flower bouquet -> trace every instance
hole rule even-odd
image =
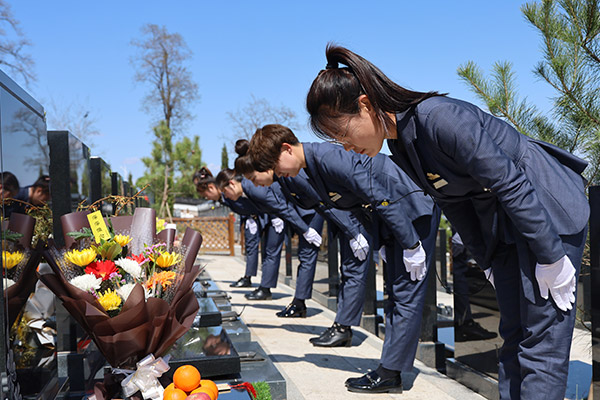
[[[35,223],[35,219],[28,215],[13,213],[8,223],[3,223],[2,232],[2,277],[5,301],[8,309],[8,327],[13,325],[25,303],[35,287],[37,276],[35,271],[40,262],[42,254],[41,250],[43,243],[39,242],[34,249],[31,245]]]
[[[194,262],[202,241],[201,235],[192,229],[187,229],[180,248],[174,248],[156,238],[156,219],[154,210],[137,207],[133,217],[116,217],[105,220],[97,213],[80,212],[64,215],[61,219],[65,240],[66,248],[59,249],[52,246],[44,253],[53,273],[44,274],[39,277],[61,300],[66,308],[92,339],[111,367],[134,369],[136,364],[150,354],[160,357],[190,328],[199,307],[191,287],[201,269]]]

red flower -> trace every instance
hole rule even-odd
[[[133,254],[127,257],[128,258],[137,262],[141,265],[146,261],[147,261],[147,257],[146,259],[142,254],[136,255]]]
[[[257,398],[257,393],[254,387],[251,383],[247,382],[245,382],[238,384],[234,385],[230,384],[229,385],[232,389],[236,389],[240,390],[245,389],[248,393],[252,395],[253,400]]]
[[[104,261],[96,261],[89,264],[85,269],[85,274],[92,274],[98,278],[102,278],[103,281],[108,280],[111,274],[118,272],[117,268],[114,262],[110,260]]]

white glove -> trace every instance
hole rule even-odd
[[[404,249],[403,254],[403,258],[406,270],[410,273],[411,280],[422,280],[425,276],[427,271],[426,258],[426,254],[420,241],[418,247],[415,249]]]
[[[309,228],[303,235],[307,242],[315,246],[316,247],[320,247],[322,240],[321,236],[311,227],[309,227]]]
[[[380,257],[384,263],[387,263],[386,254],[386,252],[385,245],[383,246],[381,246],[379,250],[380,256]]]
[[[256,234],[257,230],[257,224],[255,220],[251,218],[250,218],[246,220],[245,226],[249,231],[252,235]]]
[[[540,294],[542,298],[547,299],[549,291],[557,307],[563,311],[572,310],[572,305],[575,301],[576,280],[575,273],[576,271],[567,254],[557,261],[551,264],[536,264],[535,276],[540,288]]]
[[[484,274],[486,277],[486,278],[490,283],[495,290],[494,276],[493,273],[492,268],[487,269],[489,270],[484,270]]]
[[[369,251],[369,246],[368,242],[365,237],[360,233],[356,238],[350,239],[349,243],[354,255],[358,260],[363,261],[366,259]]]
[[[282,219],[278,218],[275,218],[271,220],[272,225],[278,234],[282,232],[284,228],[284,222]]]

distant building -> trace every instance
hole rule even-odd
[[[184,198],[176,197],[175,200],[173,210],[173,217],[180,218],[192,218],[202,216],[225,216],[230,210],[217,202],[201,199]]]

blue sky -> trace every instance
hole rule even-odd
[[[28,51],[35,60],[38,80],[27,91],[44,106],[52,99],[57,105],[80,104],[89,110],[101,135],[94,138],[93,154],[101,156],[118,172],[131,171],[135,179],[143,174],[143,165],[138,158],[151,154],[151,117],[141,110],[141,101],[148,88],[133,83],[134,71],[128,60],[135,53],[130,40],[141,37],[140,27],[148,22],[163,25],[170,31],[181,34],[194,54],[189,66],[202,98],[191,110],[195,118],[186,131],[186,136],[199,135],[204,160],[214,171],[219,169],[223,143],[233,141],[232,125],[226,115],[247,105],[253,96],[266,99],[274,106],[284,105],[295,111],[302,129],[296,131],[301,140],[312,141],[317,140],[307,127],[307,114],[304,107],[306,93],[317,72],[325,66],[324,50],[327,43],[332,41],[347,47],[373,62],[399,84],[417,90],[436,90],[481,105],[455,73],[458,66],[472,59],[488,73],[494,61],[507,60],[513,63],[521,96],[526,96],[541,109],[548,109],[552,93],[547,84],[538,80],[531,71],[542,58],[539,34],[525,20],[520,10],[523,1],[379,1],[371,2],[347,0],[343,2],[308,1],[137,1],[53,1],[11,0],[12,11],[32,45]],[[62,129],[59,125],[48,129]]]

